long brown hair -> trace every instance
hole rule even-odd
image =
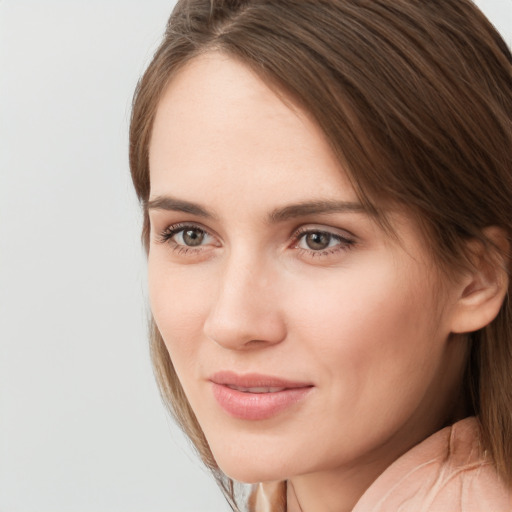
[[[185,63],[204,52],[219,51],[243,62],[278,92],[285,95],[311,115],[320,126],[363,203],[386,225],[386,219],[378,208],[383,200],[404,205],[420,222],[440,268],[448,270],[467,264],[465,241],[475,238],[486,244],[484,227],[499,226],[512,241],[512,54],[485,16],[468,0],[180,0],[171,15],[164,38],[135,92],[130,132],[130,167],[135,188],[144,210],[143,241],[148,248],[149,222],[146,206],[150,189],[148,155],[152,126],[160,98],[167,84]],[[496,319],[489,326],[470,334],[471,349],[466,380],[472,411],[480,419],[483,441],[502,477],[512,481],[512,311],[508,295]],[[152,354],[156,375],[166,404],[214,474],[234,506],[233,483],[220,472],[178,380],[161,336],[153,323],[151,338]]]

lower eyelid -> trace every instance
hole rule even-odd
[[[205,249],[202,246],[194,247],[184,245],[174,244],[170,247],[173,252],[175,252],[180,255],[184,255],[191,252],[196,254],[201,252]]]
[[[182,223],[178,223],[166,227],[166,228],[154,234],[155,241],[159,243],[168,245],[171,249],[179,254],[198,253],[207,250],[208,247],[213,246],[217,247],[221,245],[215,236],[201,226],[192,224]],[[327,256],[336,252],[348,250],[356,244],[356,239],[329,230],[319,228],[315,229],[307,228],[309,229],[302,229],[292,235],[292,247],[309,257]],[[320,233],[328,235],[337,242],[334,246],[316,250],[297,246],[305,236],[312,233]],[[200,231],[205,233],[206,243],[196,246],[189,246],[185,244],[177,243],[174,239],[175,236],[187,230],[188,229]]]
[[[302,257],[310,259],[319,258],[329,258],[330,256],[334,257],[338,256],[339,257],[343,254],[353,249],[355,245],[354,243],[343,243],[332,247],[321,250],[316,250],[306,249],[298,247],[295,249],[300,255]]]
[[[174,252],[184,255],[188,253],[197,254],[206,251],[210,248],[220,246],[217,237],[203,227],[199,225],[184,223],[178,223],[166,227],[164,230],[156,234],[156,241],[164,245],[166,245]],[[188,230],[193,230],[201,232],[205,235],[204,243],[194,246],[176,242],[175,238]]]

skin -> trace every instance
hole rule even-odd
[[[150,149],[151,171],[149,277],[151,309],[184,389],[221,470],[238,481],[255,482],[289,479],[289,512],[349,511],[376,477],[399,456],[452,419],[466,357],[465,338],[451,334],[465,284],[443,280],[443,286],[417,226],[404,211],[389,212],[400,243],[390,239],[367,213],[356,207],[358,199],[320,131],[304,112],[284,101],[244,65],[219,53],[212,53],[193,59],[173,78],[161,100],[156,117]],[[210,376],[223,369],[242,374],[254,372],[312,384],[312,389],[304,399],[270,418],[256,421],[233,418],[221,408],[213,396]],[[303,212],[282,209],[300,202],[350,202],[349,211]],[[321,232],[326,249],[310,245]]]

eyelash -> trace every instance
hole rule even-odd
[[[186,254],[190,252],[197,253],[204,251],[204,246],[199,246],[195,247],[178,244],[173,239],[174,236],[187,230],[192,230],[197,232],[201,232],[212,237],[208,231],[199,226],[192,224],[175,224],[167,227],[158,237],[158,242],[164,244],[168,244],[172,250],[177,252],[179,254]]]
[[[301,255],[305,255],[311,257],[317,257],[326,256],[353,248],[356,242],[355,239],[348,235],[344,236],[338,233],[334,233],[328,230],[308,227],[302,227],[295,231],[291,238],[294,239],[293,247],[298,250]],[[302,239],[306,237],[309,234],[318,234],[330,236],[330,241],[334,240],[338,242],[334,247],[317,250],[301,248],[298,246]]]
[[[291,247],[295,249],[302,255],[310,257],[318,257],[331,255],[341,251],[345,251],[353,248],[356,243],[355,239],[349,236],[345,236],[323,229],[316,229],[309,227],[301,227],[295,231],[291,237],[292,243]],[[159,234],[157,242],[170,245],[171,249],[181,255],[192,253],[198,254],[204,250],[204,246],[200,245],[196,247],[179,244],[174,241],[173,237],[182,232],[189,230],[202,233],[208,236],[214,237],[208,231],[200,226],[192,224],[183,224],[179,223],[167,227],[164,231]],[[330,239],[339,242],[334,247],[316,250],[298,247],[301,240],[310,234],[316,234],[327,235]]]

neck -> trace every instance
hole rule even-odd
[[[288,481],[287,490],[287,512],[350,512],[354,507],[364,492],[385,468],[386,462],[381,466],[373,466],[365,471],[360,467],[356,470],[339,470],[298,476]]]
[[[410,422],[406,424],[383,444],[372,450],[359,460],[351,460],[349,464],[343,465],[319,472],[315,472],[295,476],[288,480],[287,493],[287,512],[351,512],[361,497],[383,471],[402,455],[414,446],[441,428],[446,424],[442,421],[435,421],[431,418],[423,417],[416,424]]]

